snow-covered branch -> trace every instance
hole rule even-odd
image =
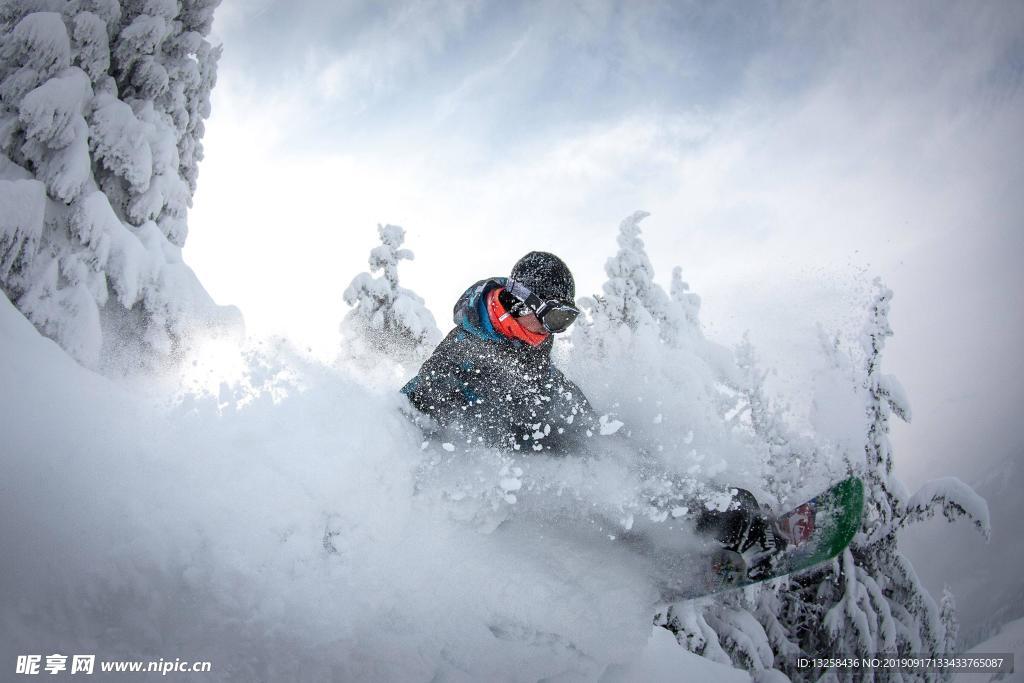
[[[991,528],[989,510],[987,502],[965,483],[956,477],[943,477],[926,482],[910,499],[906,505],[906,511],[901,524],[903,526],[933,517],[938,509],[951,522],[963,517],[970,519],[975,527],[989,540],[991,533]]]

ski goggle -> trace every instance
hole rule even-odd
[[[507,286],[510,293],[526,307],[535,314],[542,325],[548,332],[557,333],[565,331],[576,319],[581,311],[573,305],[575,304],[555,299],[543,300],[528,288],[517,281],[509,280]]]

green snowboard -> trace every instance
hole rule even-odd
[[[860,527],[863,513],[864,486],[860,479],[851,477],[835,485],[801,505],[783,514],[776,520],[778,529],[788,542],[785,550],[769,557],[753,558],[722,549],[717,549],[689,558],[684,564],[685,576],[677,576],[664,587],[663,597],[667,602],[699,597],[766,581],[809,568],[835,557],[847,547]]]

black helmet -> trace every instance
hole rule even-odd
[[[571,272],[564,262],[558,257],[548,252],[532,251],[517,261],[512,270],[510,280],[520,283],[544,300],[558,300],[568,303],[573,303],[575,295],[575,283]]]

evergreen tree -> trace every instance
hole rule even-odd
[[[617,238],[618,252],[604,264],[608,278],[602,286],[603,294],[593,297],[581,297],[580,304],[589,311],[590,319],[574,329],[574,344],[587,347],[590,351],[604,355],[620,353],[622,345],[639,340],[660,340],[676,347],[687,334],[700,335],[698,315],[701,298],[689,292],[678,268],[673,272],[672,297],[654,281],[654,271],[641,236],[640,222],[650,215],[644,211],[637,211],[621,221]]]
[[[863,336],[861,379],[857,380],[865,411],[865,439],[862,457],[847,457],[847,467],[863,479],[866,491],[864,523],[850,547],[831,563],[747,589],[671,606],[659,619],[689,650],[757,672],[775,666],[795,680],[871,680],[874,673],[843,670],[808,671],[795,668],[797,655],[846,655],[862,657],[919,654],[946,654],[956,651],[958,629],[953,598],[947,590],[940,607],[921,584],[911,564],[898,548],[898,530],[941,511],[949,519],[969,518],[984,535],[990,533],[986,503],[961,481],[946,477],[928,482],[911,497],[893,475],[893,451],[888,437],[892,415],[908,421],[912,412],[897,379],[881,372],[881,358],[886,338],[893,335],[887,319],[892,292],[878,283]],[[787,426],[782,411],[773,405],[764,388],[765,373],[758,370],[756,356],[747,338],[735,353],[741,380],[735,385],[740,398],[740,413],[765,454],[765,489],[781,501],[799,487],[801,470],[826,465],[827,456],[811,438],[799,437]],[[838,340],[825,340],[824,349],[838,376],[855,380],[854,352],[844,351]],[[882,675],[885,680],[938,680],[942,675],[906,672]]]
[[[791,632],[792,614],[800,606],[790,591],[790,577],[784,577],[771,582],[698,600],[673,605],[659,622],[674,632],[679,642],[693,652],[755,672],[771,672],[778,677],[782,676],[775,667],[801,653],[796,633]],[[739,400],[728,422],[744,426],[762,456],[763,489],[780,509],[792,505],[792,493],[801,486],[803,470],[817,455],[806,439],[796,434],[786,425],[782,411],[770,399],[765,388],[766,373],[759,368],[756,351],[745,334],[735,354],[739,381],[730,380]]]
[[[202,156],[201,138],[219,53],[207,40],[216,0],[83,0],[72,2],[5,3],[0,16],[0,288],[35,325],[85,365],[95,367],[103,361],[164,358],[180,349],[196,324],[222,326],[241,323],[236,310],[216,307],[180,257],[186,234],[186,214],[195,189],[196,165]]]
[[[657,615],[655,623],[666,627],[674,633],[678,642],[688,650],[718,662],[735,666],[755,672],[773,669],[775,654],[770,637],[755,615],[755,602],[758,588],[724,595],[679,603],[671,607],[666,618]]]
[[[792,494],[802,487],[806,466],[819,458],[811,441],[794,432],[787,424],[782,409],[773,402],[766,391],[765,383],[768,373],[760,368],[756,352],[746,333],[742,340],[736,351],[736,361],[739,368],[741,381],[736,388],[741,398],[741,415],[745,416],[755,438],[764,451],[764,487],[781,509],[786,509],[795,502]]]
[[[690,291],[689,284],[682,279],[682,267],[675,266],[672,272],[672,278],[669,293],[670,303],[662,324],[662,337],[668,345],[675,347],[680,346],[686,338],[703,338],[699,317],[701,302],[700,296]]]
[[[400,260],[411,260],[415,257],[410,250],[401,248],[405,238],[405,229],[393,225],[377,226],[381,244],[370,251],[369,261],[370,271],[357,274],[343,294],[345,302],[353,308],[342,321],[341,330],[346,340],[349,354],[359,359],[372,361],[381,355],[391,358],[403,364],[420,364],[440,341],[441,335],[434,318],[419,295],[399,285],[398,267]]]
[[[621,221],[617,237],[618,251],[605,264],[607,279],[602,286],[602,294],[590,297],[580,297],[578,301],[587,314],[574,325],[571,339],[573,346],[586,356],[620,363],[624,358],[651,353],[663,353],[666,348],[697,356],[692,359],[702,366],[711,366],[707,371],[728,379],[729,385],[738,382],[737,368],[731,351],[704,338],[699,317],[701,299],[682,278],[682,270],[677,267],[673,269],[670,295],[654,280],[655,273],[642,238],[640,224],[649,214],[643,211],[636,211]],[[730,406],[727,397],[723,403],[725,412]]]
[[[655,274],[641,237],[640,222],[650,214],[637,210],[620,222],[617,238],[618,250],[605,264],[607,279],[602,286],[603,295],[580,297],[578,301],[587,314],[574,324],[570,340],[575,351],[572,358],[582,382],[599,367],[603,385],[582,387],[593,400],[615,406],[620,398],[602,390],[618,385],[635,384],[635,378],[640,377],[650,383],[652,404],[666,403],[664,398],[684,393],[691,395],[706,394],[710,405],[719,416],[735,411],[736,396],[725,388],[739,383],[739,372],[731,350],[704,338],[699,321],[700,296],[690,291],[678,268],[674,270],[671,297],[654,279]],[[674,416],[679,420],[711,425],[706,416],[687,415],[686,411],[694,407],[691,401],[683,401]],[[623,412],[633,428],[658,416],[638,416]],[[671,439],[660,447],[676,450],[680,447],[679,439]],[[731,426],[718,423],[717,428],[729,430]]]
[[[638,210],[621,222],[617,239],[619,250],[605,265],[605,270],[609,277],[602,287],[604,291],[603,305],[608,311],[608,315],[634,330],[655,326],[664,316],[667,308],[667,298],[664,291],[653,282],[654,270],[648,257],[641,236],[640,222],[650,214]]]
[[[960,633],[960,627],[956,612],[956,603],[954,595],[948,586],[945,586],[940,604],[940,616],[944,629],[945,636],[944,647],[944,652],[949,653],[955,653],[959,651]]]
[[[797,638],[803,653],[870,657],[884,655],[945,654],[952,645],[946,626],[952,622],[952,602],[947,603],[948,615],[944,618],[933,598],[921,584],[908,559],[899,550],[897,532],[909,524],[931,516],[939,508],[950,520],[967,516],[987,536],[989,532],[988,511],[984,501],[963,483],[949,477],[928,482],[911,498],[893,474],[893,453],[889,437],[891,416],[909,421],[912,412],[896,378],[881,373],[881,358],[886,338],[893,334],[887,319],[892,293],[876,280],[876,291],[863,337],[864,369],[863,388],[868,425],[862,460],[852,459],[848,465],[865,482],[865,513],[862,527],[849,548],[830,564],[791,578],[790,587],[794,594],[786,629]],[[819,671],[822,680],[861,680],[861,675],[842,670]],[[891,676],[893,680],[935,680],[938,675],[907,672]],[[810,673],[790,670],[793,677],[806,677]]]

